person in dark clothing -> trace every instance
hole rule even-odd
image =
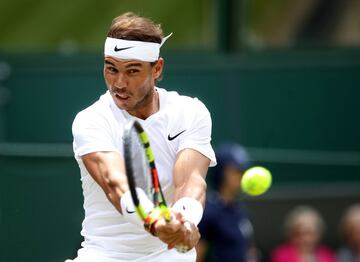
[[[199,229],[201,234],[201,239],[197,247],[198,257],[197,262],[208,261],[234,261],[243,262],[256,261],[255,257],[253,238],[253,228],[247,211],[243,204],[238,201],[241,190],[240,183],[243,173],[252,165],[247,151],[241,146],[237,144],[221,144],[216,151],[216,155],[218,164],[213,169],[212,177],[214,190],[208,193],[203,217],[199,225]]]

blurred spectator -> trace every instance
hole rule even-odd
[[[255,254],[252,236],[253,236],[253,229],[247,213],[243,206],[238,201],[240,190],[240,183],[243,172],[250,167],[250,162],[248,154],[244,148],[236,144],[223,144],[216,149],[217,166],[214,167],[212,175],[214,190],[208,193],[206,204],[203,217],[199,227],[202,238],[197,247],[198,257],[197,262],[208,261],[222,261],[220,262],[232,261],[245,262],[254,261]]]
[[[338,262],[360,262],[360,204],[355,204],[347,209],[344,214],[342,218],[340,226],[341,226],[341,232],[343,235],[345,243],[339,250],[337,256],[338,254]]]
[[[324,230],[324,223],[322,218],[318,211],[308,206],[299,206],[290,212],[286,219],[284,224],[286,237],[286,242],[275,248],[271,255],[271,262],[335,262],[335,254],[328,248],[320,244],[321,236]]]

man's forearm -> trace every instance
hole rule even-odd
[[[199,174],[195,174],[188,177],[190,178],[182,184],[177,186],[175,189],[174,196],[174,203],[180,199],[184,197],[189,197],[194,199],[200,202],[204,208],[204,206],[206,198],[206,193],[207,185],[204,178],[200,175]]]

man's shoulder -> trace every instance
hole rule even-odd
[[[91,114],[89,115],[96,114],[103,114],[108,110],[110,109],[110,104],[109,95],[108,91],[100,96],[98,100],[95,101],[91,104],[80,111],[79,111],[77,115],[86,115]]]
[[[192,97],[187,95],[181,94],[175,91],[169,91],[162,88],[157,88],[160,93],[165,99],[166,103],[165,105],[167,109],[180,110],[183,112],[189,111],[191,112],[208,111],[205,105],[200,99],[196,97]]]
[[[104,93],[106,94],[101,95],[99,99],[87,107],[78,112],[75,117],[73,122],[73,126],[75,126],[80,123],[82,124],[89,123],[99,123],[108,122],[109,118],[112,116],[109,98],[108,99],[109,93]]]

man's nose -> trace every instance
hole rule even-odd
[[[127,79],[124,73],[119,73],[115,82],[115,85],[118,89],[122,89],[127,87],[128,83]]]

